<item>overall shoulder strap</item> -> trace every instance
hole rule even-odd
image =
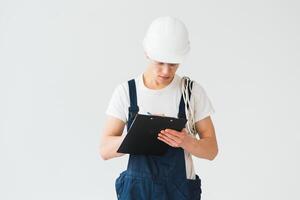
[[[186,118],[185,107],[185,105],[183,95],[185,94],[182,94],[180,102],[179,109],[178,118]],[[184,83],[186,87],[186,85],[190,82],[191,86],[191,88],[188,87],[188,97],[190,100],[191,94],[191,90],[193,86],[193,81],[189,79],[187,80],[186,78]],[[189,104],[187,102],[187,108],[189,108]]]
[[[137,101],[136,86],[135,81],[136,80],[132,79],[128,81],[129,90],[130,104],[129,108],[128,109],[128,116],[127,131],[131,125],[132,122],[136,114],[138,113],[139,109],[138,104],[137,106]]]

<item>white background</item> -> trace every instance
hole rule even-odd
[[[0,0],[0,180],[0,200],[46,200],[61,199],[84,200],[115,199],[114,182],[119,173],[125,169],[127,164],[127,157],[103,161],[98,154],[99,139],[105,120],[105,109],[116,85],[137,75],[143,71],[147,64],[141,44],[147,27],[154,18],[169,15],[180,18],[186,25],[190,33],[191,51],[186,61],[178,71],[178,75],[187,75],[202,84],[210,98],[216,111],[212,118],[215,125],[220,152],[214,161],[194,158],[196,169],[202,180],[203,200],[267,200],[300,200],[299,188],[300,170],[300,130],[299,125],[300,79],[300,1],[281,0],[227,1],[148,1],[134,0],[128,1],[72,0],[33,1]]]

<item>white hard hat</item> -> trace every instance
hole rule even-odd
[[[143,43],[144,50],[151,59],[158,61],[169,63],[182,63],[185,57],[190,49],[190,44],[187,30],[183,22],[176,18],[168,16],[164,17],[160,17],[154,20],[150,25],[146,33]]]

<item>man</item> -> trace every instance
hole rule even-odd
[[[136,113],[145,114],[150,113],[173,117],[186,117],[191,123],[199,137],[198,139],[190,128],[177,131],[169,129],[163,130],[158,134],[157,139],[169,145],[167,152],[163,156],[140,155],[130,155],[127,170],[121,173],[117,179],[115,185],[118,199],[158,200],[161,199],[179,200],[184,199],[200,199],[202,191],[201,188],[201,180],[195,172],[191,155],[204,159],[213,160],[216,156],[218,152],[217,142],[213,124],[210,116],[214,111],[211,102],[202,86],[193,80],[190,90],[191,94],[190,98],[183,101],[182,78],[175,73],[190,49],[187,29],[179,19],[167,16],[155,19],[148,28],[143,44],[146,56],[150,61],[145,71],[129,83],[125,82],[116,87],[106,112],[108,116],[101,139],[100,152],[101,157],[105,160],[124,155],[116,152],[124,137],[123,130],[125,126],[129,127],[132,122],[132,118]],[[188,101],[190,110],[184,105]]]

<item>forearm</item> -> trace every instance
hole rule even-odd
[[[99,148],[99,153],[103,160],[107,160],[115,157],[119,157],[125,155],[122,153],[118,153],[117,150],[122,142],[123,140],[123,136],[104,136],[106,137],[102,138],[102,141]]]
[[[218,149],[217,144],[215,138],[204,138],[200,139],[194,138],[191,137],[189,142],[182,148],[186,150],[186,151],[197,157],[206,159],[211,160],[213,160],[216,156],[218,153]]]

